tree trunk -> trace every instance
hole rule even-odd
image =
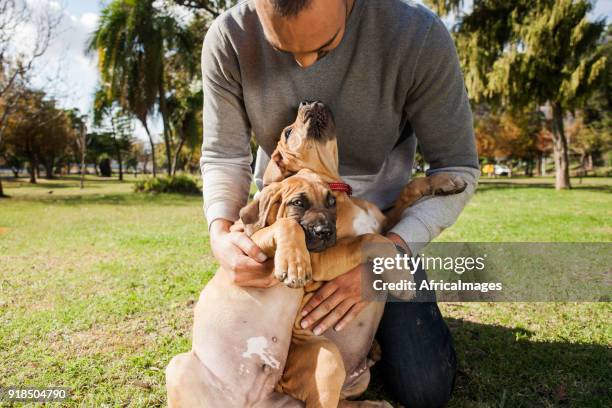
[[[155,147],[151,134],[145,120],[145,121],[142,121],[143,126],[148,136],[151,148],[152,169],[152,174],[155,179],[156,175],[156,166],[155,151]]]
[[[536,176],[542,176],[542,157],[543,155],[540,151],[537,155],[536,162],[536,166],[535,170]]]
[[[80,166],[80,189],[83,189],[84,187],[85,168],[85,161],[83,160]]]
[[[172,161],[172,170],[171,174],[173,177],[176,173],[176,168],[177,166],[180,153],[185,142],[185,138],[183,132],[182,131],[180,137],[181,137],[179,145],[176,150]]]
[[[53,162],[52,160],[49,160],[45,161],[45,168],[46,178],[49,179],[49,180],[54,178],[53,169]]]
[[[7,197],[4,193],[3,189],[2,180],[0,176],[0,198],[4,198]]]
[[[121,150],[118,141],[116,140],[116,136],[113,136],[113,139],[115,146],[117,158],[119,169],[119,181],[123,181],[123,174],[122,159]]]
[[[167,173],[170,177],[173,175],[172,164],[172,160],[170,134],[168,115],[166,103],[165,91],[162,78],[159,87],[159,108],[162,118],[164,130],[163,129],[165,148],[166,152],[167,166]],[[163,79],[163,73],[162,76]]]
[[[593,157],[592,153],[588,153],[586,159],[586,170],[589,171],[593,171]]]
[[[121,154],[122,153],[118,152],[118,156],[119,174],[119,181],[123,181],[123,170],[121,158]]]
[[[84,189],[84,182],[86,166],[86,152],[87,142],[86,137],[84,134],[84,128],[85,127],[81,126],[81,138],[82,144],[81,148],[80,173],[80,189]]]
[[[563,120],[564,113],[563,109],[559,103],[552,103],[553,115],[552,125],[553,143],[553,152],[555,167],[555,188],[558,190],[571,188],[569,173],[569,168],[568,145],[564,129]]]
[[[29,181],[31,184],[35,184],[37,183],[36,179],[37,173],[38,164],[34,161],[30,161],[30,165],[29,172],[30,177]]]

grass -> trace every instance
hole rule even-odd
[[[0,385],[67,386],[73,390],[71,406],[163,406],[165,402],[163,369],[172,356],[190,348],[191,311],[198,294],[217,267],[210,252],[200,197],[133,194],[131,177],[123,183],[90,177],[81,191],[75,178],[41,182],[36,186],[8,180],[3,183],[10,199],[0,200]],[[610,369],[612,346],[611,307],[609,303],[448,303],[440,305],[454,334],[460,369],[452,407],[510,407],[557,406],[612,407]],[[572,191],[554,192],[551,179],[485,180],[455,226],[444,232],[440,241],[564,241],[579,242],[612,241],[612,178],[586,178]]]

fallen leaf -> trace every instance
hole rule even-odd
[[[138,387],[141,388],[149,390],[152,388],[150,384],[143,381],[135,381],[133,384]]]

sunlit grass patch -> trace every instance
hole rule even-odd
[[[133,193],[131,176],[124,183],[88,177],[84,191],[78,187],[78,177],[42,182],[37,187],[5,180],[5,190],[12,198],[0,201],[0,385],[56,385],[72,387],[74,406],[165,406],[164,367],[172,356],[190,348],[193,303],[217,266],[210,252],[201,199],[171,194],[150,195]],[[450,303],[440,305],[453,333],[459,357],[459,372],[452,407],[578,406],[595,407],[611,406],[609,364],[612,349],[611,306],[607,303]],[[485,180],[455,226],[442,233],[441,241],[536,241],[599,242],[612,240],[612,210],[611,179],[586,179],[572,191],[555,192],[549,179],[496,180]],[[381,395],[375,383],[370,393]]]

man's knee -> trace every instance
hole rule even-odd
[[[397,401],[408,407],[441,407],[447,403],[452,394],[456,372],[456,357],[451,334],[443,320],[436,303],[388,303],[379,329],[378,338],[382,351],[382,357],[379,368],[385,383]]]
[[[396,371],[394,378],[389,378],[392,376],[386,376],[385,382],[395,399],[400,403],[405,406],[413,408],[431,408],[444,407],[450,399],[454,388],[456,373],[456,361],[454,350],[450,349],[448,355],[441,353],[440,359],[432,360],[429,367],[421,367],[419,373]]]

